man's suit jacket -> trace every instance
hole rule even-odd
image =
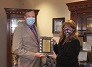
[[[36,52],[38,52],[38,43],[33,33],[29,27],[24,23],[22,24],[16,28],[14,33],[13,40],[13,44],[12,48],[14,53],[15,54],[19,56],[19,61],[18,59],[19,64],[18,62],[18,67],[40,67],[40,58],[36,58],[35,55]]]

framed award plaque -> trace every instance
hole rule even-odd
[[[51,38],[53,37],[40,37],[39,47],[39,51],[40,53],[44,53],[44,54],[48,55],[53,53],[53,40]]]

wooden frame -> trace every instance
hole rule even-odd
[[[87,41],[87,36],[89,36],[92,32],[91,30],[90,32],[87,28],[87,18],[88,18],[92,17],[92,0],[86,0],[84,1],[80,1],[76,2],[66,3],[67,7],[68,5],[68,9],[70,12],[70,19],[71,19],[76,22],[76,23],[78,27],[79,35],[84,35],[84,41]]]
[[[57,34],[61,31],[61,27],[63,22],[65,22],[65,18],[53,18],[52,26],[53,24],[52,29],[52,33]]]
[[[40,37],[39,48],[39,52],[42,53],[47,54],[45,55],[53,54],[53,42],[52,37],[48,37],[44,36],[42,37]]]

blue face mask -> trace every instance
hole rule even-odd
[[[26,23],[29,25],[33,25],[35,22],[35,18],[31,17],[30,17],[26,19]]]

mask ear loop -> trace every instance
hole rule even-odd
[[[74,32],[75,30],[76,29],[71,30]]]
[[[72,35],[73,33],[75,30],[76,29],[72,29],[71,33],[72,31]]]

